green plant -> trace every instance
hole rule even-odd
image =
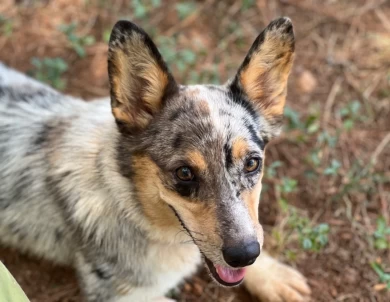
[[[4,34],[6,36],[11,36],[13,31],[14,25],[13,21],[12,19],[1,14],[0,15],[0,32]]]
[[[136,0],[132,0],[132,7],[134,12],[134,16],[139,19],[142,19],[146,17],[150,11],[161,6],[161,0],[152,0],[146,1]]]
[[[245,10],[250,8],[254,5],[256,1],[254,0],[243,0],[242,3],[242,8]]]
[[[216,85],[221,83],[221,80],[219,74],[217,70],[217,66],[215,65],[214,65],[210,67],[212,68],[205,69],[199,72],[192,70],[190,71],[189,78],[188,82],[191,84],[197,84],[201,83],[216,84]]]
[[[102,40],[106,43],[108,43],[110,39],[111,31],[112,30],[107,29],[103,31],[102,36]]]
[[[303,125],[301,121],[300,114],[289,106],[286,106],[284,110],[284,116],[286,117],[287,121],[287,130],[302,129],[303,127]]]
[[[294,229],[298,234],[298,238],[302,248],[306,250],[317,252],[326,246],[328,242],[328,234],[330,229],[328,224],[322,223],[312,227],[310,220],[306,217],[299,215],[295,209],[291,208],[290,211],[289,223],[290,227]]]
[[[375,232],[374,233],[374,244],[375,248],[381,250],[390,248],[390,226],[387,225],[385,220],[384,217],[379,217],[376,222],[377,223],[377,227]]]
[[[279,195],[278,202],[282,210],[282,211],[287,212],[289,208],[287,197],[288,194],[293,192],[296,191],[298,182],[297,181],[297,180],[286,177],[282,178],[281,183],[276,185],[276,189]]]
[[[177,3],[175,7],[177,12],[180,19],[184,19],[193,13],[196,9],[196,3],[192,2],[181,2]]]
[[[40,59],[33,57],[30,63],[35,67],[30,73],[33,77],[40,81],[50,84],[53,87],[57,89],[62,90],[66,87],[66,81],[62,78],[62,74],[68,70],[68,66],[66,62],[61,58],[46,58]]]
[[[377,262],[371,262],[370,264],[372,268],[376,273],[379,277],[380,282],[383,282],[386,286],[387,290],[390,290],[390,273],[387,273],[381,264]]]
[[[272,178],[276,176],[277,174],[277,169],[283,165],[283,162],[279,161],[274,161],[268,166],[267,166],[265,171],[267,179],[268,178]]]
[[[331,135],[328,131],[325,130],[320,133],[317,138],[317,142],[322,145],[323,144],[327,145],[328,147],[333,148],[335,147],[339,138],[339,132],[335,132],[337,133],[335,135]]]
[[[372,163],[366,164],[366,163],[355,160],[352,164],[351,168],[347,172],[343,179],[343,182],[337,195],[335,198],[338,198],[343,195],[348,194],[354,191],[368,193],[375,191],[378,185],[385,183],[390,183],[390,178],[383,173],[372,171]]]
[[[178,71],[179,75],[183,75],[189,68],[195,65],[197,57],[197,53],[192,50],[187,48],[181,49],[176,49],[176,43],[175,39],[159,36],[161,37],[157,37],[157,44],[159,45],[159,49],[164,59],[171,68]],[[191,75],[195,77],[192,73]]]
[[[312,225],[310,219],[304,215],[299,213],[296,208],[288,204],[288,195],[296,191],[298,183],[295,179],[284,177],[279,184],[276,185],[276,189],[278,194],[278,202],[283,212],[288,218],[288,225],[289,231],[286,237],[281,235],[283,234],[277,231],[273,232],[274,237],[279,243],[288,240],[294,232],[297,234],[300,245],[303,249],[316,252],[320,251],[328,242],[329,225],[324,223],[317,225]],[[289,258],[294,258],[294,252],[290,250]]]
[[[320,111],[316,108],[311,108],[308,115],[304,118],[301,117],[300,113],[299,113],[287,105],[284,110],[284,114],[287,122],[285,128],[286,132],[295,130],[299,134],[293,136],[295,142],[300,143],[307,142],[311,135],[316,134],[320,129]]]
[[[357,101],[353,101],[349,103],[346,106],[339,110],[338,114],[343,121],[343,128],[346,130],[351,130],[356,122],[358,121],[362,121],[363,119],[360,113],[359,113],[361,106],[359,102]]]
[[[330,165],[324,170],[323,174],[326,175],[331,175],[335,176],[337,175],[339,170],[341,166],[341,164],[338,160],[334,159],[332,159]]]
[[[59,30],[65,34],[69,42],[72,47],[80,57],[85,57],[86,54],[85,47],[91,45],[95,43],[95,39],[93,36],[89,35],[84,36],[80,36],[75,33],[76,27],[77,29],[77,22],[73,22],[69,24],[64,24],[59,26]]]

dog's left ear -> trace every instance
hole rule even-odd
[[[119,21],[115,25],[112,31],[109,43],[108,60],[108,68],[111,92],[111,101],[112,111],[117,123],[120,128],[132,133],[146,128],[153,118],[159,111],[163,105],[165,99],[177,90],[177,86],[157,48],[149,36],[140,28],[128,21]]]
[[[294,55],[294,38],[293,27],[290,19],[285,17],[272,21],[256,39],[251,48],[234,79],[230,84],[230,90],[238,97],[245,97],[264,118],[271,122],[278,121],[283,114],[286,97],[287,86],[287,82],[292,66]]]

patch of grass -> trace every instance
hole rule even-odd
[[[383,283],[390,292],[390,273],[385,271],[384,267],[379,263],[377,262],[371,262],[370,264],[373,270],[375,271],[379,278],[379,281]]]
[[[75,33],[77,26],[77,22],[73,22],[69,24],[64,24],[59,26],[59,30],[63,33],[64,33],[68,40],[70,44],[75,51],[81,58],[85,57],[86,53],[85,48],[87,46],[93,45],[95,43],[95,39],[92,35],[80,36]]]
[[[374,245],[376,249],[381,250],[390,249],[390,226],[387,225],[385,220],[384,217],[379,217],[376,222],[377,226],[376,230],[373,235],[374,237]]]
[[[46,83],[57,89],[61,90],[65,89],[66,85],[66,81],[62,77],[64,73],[68,70],[68,66],[66,62],[61,58],[46,58],[40,59],[33,57],[30,63],[35,67],[29,74],[38,80]]]

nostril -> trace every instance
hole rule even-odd
[[[233,267],[239,267],[241,263],[242,259],[243,250],[242,247],[227,247],[222,250],[224,259],[225,259],[226,263]]]
[[[256,240],[247,244],[231,247],[227,247],[222,249],[224,260],[225,258],[226,263],[233,267],[241,267],[253,264],[260,253],[260,245]]]
[[[253,261],[251,264],[253,263],[256,258],[260,255],[260,246],[258,242],[256,241],[254,241],[252,242],[246,246],[246,249],[247,257],[254,260]]]

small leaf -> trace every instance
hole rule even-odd
[[[306,250],[310,250],[312,247],[312,243],[310,239],[306,238],[304,238],[302,243],[302,247]]]
[[[180,19],[184,19],[190,15],[190,14],[196,10],[196,4],[192,2],[185,2],[181,3],[177,3],[176,6],[176,10],[178,14]]]

